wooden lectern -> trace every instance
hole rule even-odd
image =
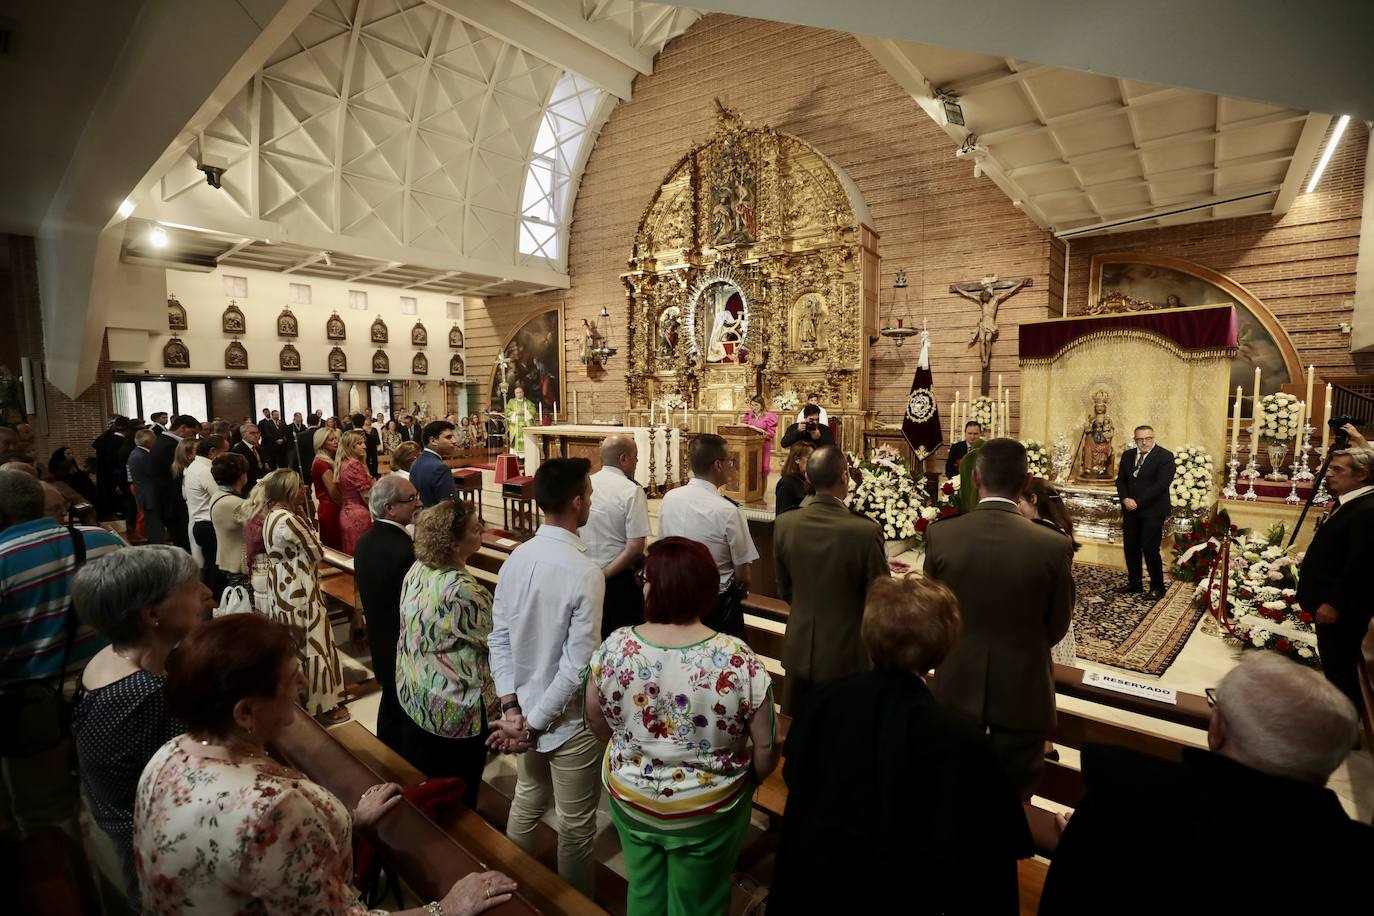
[[[766,482],[763,477],[763,450],[766,446],[766,438],[763,433],[752,427],[740,425],[719,427],[718,433],[725,441],[727,454],[730,461],[730,469],[727,474],[727,480],[721,490],[725,495],[739,503],[749,503],[762,500]]]

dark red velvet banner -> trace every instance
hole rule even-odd
[[[1237,347],[1237,321],[1234,307],[1229,304],[1152,312],[1138,312],[1041,321],[1020,325],[1018,354],[1021,359],[1050,358],[1075,339],[1091,334],[1129,329],[1153,332],[1172,341],[1185,351]]]

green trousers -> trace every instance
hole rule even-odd
[[[620,836],[628,876],[627,916],[721,916],[728,913],[731,895],[731,876],[750,821],[752,791],[748,791],[731,809],[702,824],[681,830],[662,830],[626,815],[614,797],[610,799],[610,816]]]

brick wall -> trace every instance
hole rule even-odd
[[[0,235],[0,365],[17,378],[20,372],[20,358],[25,356],[38,360],[44,358],[35,240],[26,236]],[[47,411],[48,430],[46,435],[36,435],[36,454],[42,464],[61,444],[73,447],[79,459],[93,453],[89,444],[108,424],[111,408],[111,373],[107,354],[103,347],[95,383],[76,399],[71,399],[50,384],[44,383]],[[35,423],[35,433],[41,427]]]
[[[468,347],[485,398],[497,346],[521,319],[553,303],[563,302],[568,401],[576,390],[584,422],[624,412],[625,291],[620,281],[638,223],[654,192],[678,159],[714,129],[713,96],[739,111],[747,119],[801,137],[839,165],[858,185],[880,235],[882,319],[889,323],[895,270],[905,267],[910,285],[897,305],[909,324],[928,318],[933,344],[933,366],[942,407],[979,367],[976,352],[966,346],[978,317],[975,305],[947,294],[948,284],[989,274],[1034,277],[1034,287],[1018,294],[1000,310],[1001,335],[991,369],[1015,387],[1017,322],[1044,316],[1049,300],[1049,236],[1024,217],[987,178],[973,179],[971,165],[954,159],[955,145],[852,37],[840,33],[721,15],[708,15],[667,46],[656,62],[654,74],[636,79],[633,100],[618,105],[596,142],[581,183],[569,242],[571,289],[563,293],[494,299],[468,311]],[[872,349],[870,402],[886,421],[901,415],[919,348],[880,341]],[[612,344],[623,349],[597,381],[578,363],[583,318],[594,319],[604,304],[611,312]]]
[[[1087,302],[1091,256],[1115,252],[1144,252],[1189,260],[1231,277],[1265,303],[1274,312],[1291,337],[1304,365],[1316,365],[1318,375],[1341,376],[1374,373],[1374,354],[1351,354],[1350,337],[1337,326],[1352,319],[1368,131],[1356,122],[1350,126],[1314,193],[1301,193],[1283,217],[1255,216],[1073,241],[1070,253],[1069,288],[1070,312],[1081,311]]]

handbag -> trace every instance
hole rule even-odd
[[[239,613],[250,613],[255,610],[253,589],[250,580],[243,577],[231,576],[230,584],[223,590],[219,600],[219,605],[213,612],[214,618]]]
[[[69,736],[72,703],[68,701],[63,692],[66,669],[79,620],[74,608],[69,605],[66,614],[61,662],[57,675],[51,680],[36,678],[0,687],[0,721],[6,722],[6,728],[0,730],[0,757],[23,757],[32,756],[54,748]],[[73,548],[73,575],[86,561],[86,544],[78,529],[68,524],[67,529]]]

